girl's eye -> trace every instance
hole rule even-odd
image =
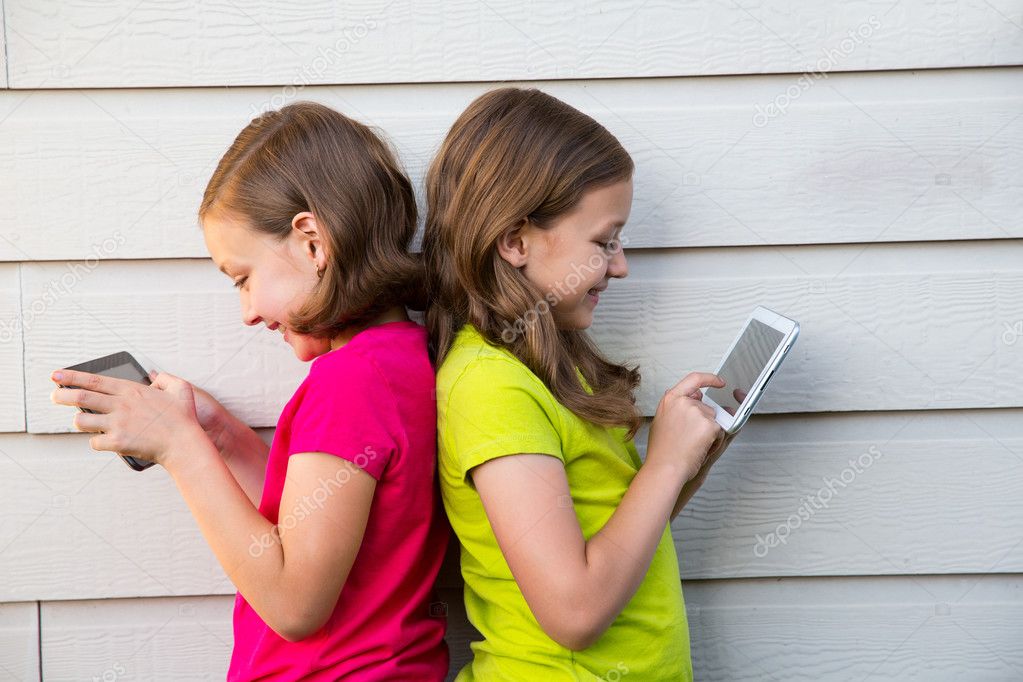
[[[247,277],[242,277],[235,281],[234,286],[235,288],[239,288],[247,281]]]

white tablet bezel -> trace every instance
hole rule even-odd
[[[726,411],[704,392],[701,401],[715,410],[715,419],[728,435],[736,433],[745,423],[760,399],[766,385],[791,348],[799,332],[799,323],[762,306],[757,306],[745,322],[723,356],[715,371],[715,375],[722,370],[728,358],[754,319],[780,332],[782,337],[764,368],[751,387],[749,392],[733,416]]]

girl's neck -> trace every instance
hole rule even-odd
[[[410,321],[406,309],[402,306],[394,306],[385,311],[369,322],[361,326],[347,330],[342,334],[331,340],[331,350],[335,350],[345,345],[357,334],[367,328],[391,322],[404,321]]]

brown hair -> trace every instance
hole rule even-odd
[[[207,186],[199,210],[199,220],[216,212],[243,219],[249,228],[285,240],[292,230],[292,218],[300,212],[310,211],[320,227],[328,262],[316,287],[287,325],[299,333],[328,338],[368,322],[395,304],[424,309],[422,260],[408,250],[416,228],[417,210],[412,186],[389,147],[369,128],[324,105],[311,102],[297,102],[254,118],[239,134],[219,162]]]
[[[436,361],[439,367],[460,327],[471,323],[489,343],[508,349],[545,383],[557,400],[581,418],[603,425],[627,427],[630,439],[642,423],[633,396],[640,379],[638,368],[612,364],[603,356],[584,330],[558,330],[543,294],[497,252],[499,235],[528,219],[542,229],[577,205],[584,192],[631,178],[634,163],[616,138],[595,120],[554,97],[534,89],[504,88],[491,91],[475,100],[454,123],[431,166],[426,179],[428,210],[423,246],[428,285],[426,320]],[[594,393],[586,393],[574,368],[578,367]]]

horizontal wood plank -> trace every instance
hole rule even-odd
[[[637,399],[643,413],[651,416],[662,393],[692,370],[713,371],[754,306],[763,305],[799,321],[801,334],[757,410],[763,413],[999,407],[1021,406],[1018,377],[1023,376],[1023,312],[1020,308],[1022,241],[1006,241],[997,245],[981,242],[640,251],[629,258],[630,276],[612,282],[597,306],[592,332],[599,345],[615,360],[638,363],[644,376]]]
[[[0,528],[0,551],[4,564],[4,579],[0,585],[1,600],[12,601],[230,593],[234,590],[201,535],[170,476],[159,466],[137,473],[110,454],[91,450],[86,434],[43,436],[19,434],[0,436],[0,488],[8,512]]]
[[[224,680],[230,660],[233,638],[231,623],[233,598],[224,596],[193,596],[180,598],[116,599],[89,601],[46,602],[41,603],[41,621],[42,674],[44,679],[89,679],[178,680],[182,682]]]
[[[638,401],[645,414],[652,415],[659,395],[691,369],[713,370],[750,310],[758,303],[787,314],[802,323],[801,336],[758,409],[763,413],[997,407],[1019,406],[1021,317],[1017,293],[1023,285],[1018,267],[1023,242],[953,244],[799,247],[641,251],[630,257],[631,276],[611,285],[598,307],[592,333],[611,358],[639,363],[644,375]],[[183,377],[210,391],[252,426],[274,426],[281,409],[307,371],[276,334],[241,325],[236,292],[208,260],[108,262],[22,265],[26,308],[63,280],[69,282],[25,328],[29,432],[70,432],[70,409],[50,403],[51,370],[119,350],[129,350],[143,363]],[[985,391],[961,390],[970,385],[984,385]]]
[[[1023,674],[1023,652],[1018,645],[1023,628],[1023,583],[1019,575],[1007,576],[925,576],[890,578],[806,579],[689,582],[685,584],[695,677],[701,680],[815,682],[820,680],[859,682],[863,680],[923,680],[945,682],[964,680],[1016,680]]]
[[[118,599],[79,601],[47,602],[42,603],[44,628],[42,633],[43,669],[47,679],[108,679],[224,680],[230,660],[233,638],[231,623],[234,599],[229,596],[200,596],[194,597]],[[460,591],[442,590],[437,598],[447,605],[448,621],[447,639],[451,661],[449,681],[472,656],[467,644],[478,635],[467,621]]]
[[[715,680],[791,680],[795,681],[883,679],[972,680],[1014,680],[1023,668],[1023,657],[1018,646],[1023,610],[1020,576],[908,576],[895,578],[792,578],[776,580],[689,581],[684,585],[696,679]],[[43,676],[52,679],[79,679],[121,669],[125,678],[185,680],[223,679],[230,654],[230,596],[156,599],[49,602],[42,603]],[[448,641],[453,653],[449,681],[466,661],[466,643],[475,637],[461,612],[449,611]],[[460,596],[445,590],[441,598],[460,601]]]
[[[635,201],[624,241],[629,248],[1018,238],[1023,236],[1023,115],[1023,68],[955,71],[835,74],[792,97],[786,93],[798,84],[795,75],[538,83],[540,87],[595,116],[619,137],[636,160]],[[18,169],[0,191],[6,209],[0,219],[0,261],[201,257],[207,254],[195,213],[204,187],[218,159],[240,129],[259,111],[300,98],[319,100],[387,132],[418,187],[431,158],[455,118],[473,98],[495,84],[311,87],[287,98],[269,88],[170,90],[0,92],[0,157]],[[760,113],[778,101],[789,103],[769,117]]]
[[[1023,572],[1017,520],[1023,515],[1023,503],[1015,492],[1023,483],[1023,442],[1016,428],[1022,415],[1019,409],[878,414],[755,416],[711,473],[707,483],[673,525],[684,579],[767,576],[986,573]],[[205,543],[172,481],[161,468],[135,473],[107,453],[92,452],[85,434],[50,435],[0,434],[0,492],[12,511],[0,527],[0,546],[7,578],[0,586],[0,601],[16,601],[230,593],[234,591]],[[440,581],[445,588],[459,587],[457,560],[452,553]],[[641,453],[647,448],[645,429],[637,440]]]
[[[48,4],[32,0],[6,0],[11,86],[16,88],[135,87],[316,84],[602,78],[818,71],[822,72],[1006,65],[1017,63],[1023,43],[1010,2],[961,1],[953,12],[923,0],[871,6],[834,0],[813,4],[789,1],[760,5],[733,3],[706,5],[657,0],[630,3],[573,1],[550,6],[495,0],[482,5],[468,1],[374,0],[341,4],[320,0],[293,7],[262,0],[242,6],[219,0],[169,6],[123,0],[98,7],[84,0]]]
[[[705,484],[673,524],[682,578],[963,573],[1017,573],[1023,571],[1023,546],[1019,531],[1023,502],[1017,492],[1023,481],[1023,440],[1018,427],[1023,410],[888,413],[865,415],[815,415],[811,418],[755,416],[714,467]]]

